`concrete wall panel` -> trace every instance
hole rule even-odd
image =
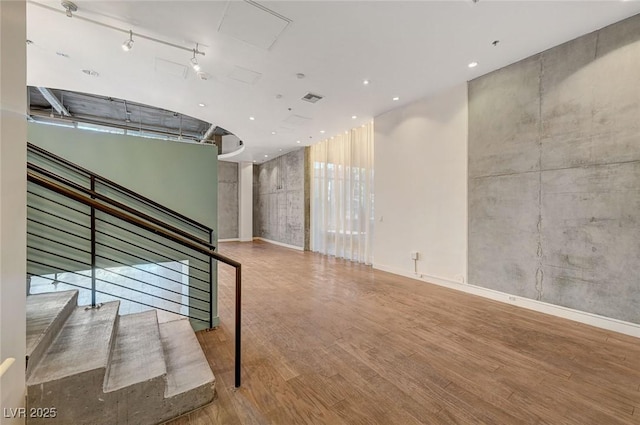
[[[598,36],[594,33],[569,42],[543,53],[543,66],[544,70],[541,80],[542,154],[541,162],[543,169],[576,166],[591,163],[592,150],[590,144],[583,141],[592,133],[593,113],[593,90],[582,90],[594,78],[588,70],[588,64],[593,60]]]
[[[469,82],[469,283],[640,324],[640,284],[640,131],[640,19],[639,15]],[[538,96],[540,119],[537,131],[523,125],[522,117],[530,116],[535,101],[522,102],[535,91],[533,62],[540,62]],[[503,104],[514,110],[495,109],[501,114],[489,115],[490,108]],[[539,158],[541,169],[526,169]],[[524,147],[517,155],[511,155],[514,146]],[[532,227],[536,214],[539,222]],[[511,175],[498,176],[501,171]],[[510,83],[520,80],[520,86]]]
[[[542,287],[542,300],[578,309],[587,309],[595,313],[640,324],[640,311],[636,307],[640,301],[640,289],[637,284],[640,274],[640,263],[637,258],[640,250],[640,162],[546,171],[542,173],[542,233],[544,252],[544,277]]]
[[[254,167],[254,236],[303,248],[305,241],[304,216],[304,149],[300,149]]]
[[[517,172],[525,172],[539,169],[539,113],[540,109],[539,96],[540,56],[535,56],[475,80],[469,86],[469,107],[471,112],[469,116],[469,177],[505,174]],[[483,131],[471,131],[479,128]]]
[[[300,190],[295,191],[291,191],[286,194],[286,216],[288,219],[286,223],[285,233],[287,236],[287,243],[296,246],[304,246],[304,193]]]
[[[238,191],[238,164],[229,162],[219,161],[218,167],[218,239],[231,239],[238,238],[238,218],[239,214]]]
[[[538,298],[536,286],[529,283],[536,281],[539,261],[538,254],[539,236],[538,232],[539,210],[539,173],[520,173],[511,175],[471,179],[469,183],[469,211],[474,213],[469,217],[469,282],[478,285],[505,292],[530,298]]]

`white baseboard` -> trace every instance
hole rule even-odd
[[[304,251],[304,248],[302,247],[292,245],[280,242],[274,241],[264,238],[259,237],[255,237],[252,239],[262,241],[280,246],[300,251]]]
[[[223,239],[218,239],[218,242],[235,242],[239,241],[239,238],[227,238]]]
[[[640,325],[591,313],[526,298],[478,286],[458,282],[445,278],[423,274],[415,274],[411,272],[407,272],[394,268],[374,263],[373,268],[379,270],[406,277],[426,283],[431,283],[501,302],[514,305],[535,311],[559,317],[635,337],[640,338]]]

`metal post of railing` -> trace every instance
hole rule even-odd
[[[238,388],[241,384],[241,265],[236,266],[236,289],[235,312],[235,387]]]
[[[213,257],[209,256],[209,292],[210,296],[209,315],[209,328],[213,328],[213,283],[214,279],[213,274],[213,262],[215,261]],[[213,230],[210,230],[209,235],[209,243],[213,246]]]
[[[91,302],[92,307],[96,307],[96,224],[95,209],[92,205],[90,215],[91,247],[90,249],[91,253]],[[90,178],[90,187],[92,192],[95,192],[95,179],[93,175]]]

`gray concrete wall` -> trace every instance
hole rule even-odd
[[[299,149],[254,167],[254,236],[303,248],[305,243],[304,188],[304,149]]]
[[[640,324],[640,206],[640,34],[640,19],[638,15],[469,82],[469,283],[631,322]]]
[[[218,164],[218,239],[235,239],[239,237],[238,228],[239,207],[238,198],[238,163],[220,161]]]

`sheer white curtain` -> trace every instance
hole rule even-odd
[[[374,217],[373,212],[373,185],[374,161],[373,122],[311,146],[310,159],[312,170],[311,197],[311,250],[318,252],[368,264],[372,263],[372,249]]]

